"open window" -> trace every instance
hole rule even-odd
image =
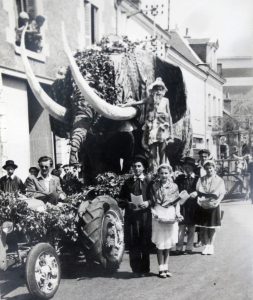
[[[15,42],[16,46],[20,46],[22,32],[28,23],[27,31],[25,37],[25,41],[26,49],[36,53],[41,53],[43,48],[42,26],[43,26],[45,19],[40,13],[38,8],[38,4],[37,0],[16,0],[16,29],[15,27],[16,35],[16,40]]]

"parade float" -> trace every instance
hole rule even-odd
[[[21,54],[28,82],[35,96],[43,108],[47,110],[52,118],[52,130],[59,136],[69,138],[71,147],[70,156],[70,163],[80,162],[83,166],[84,187],[83,192],[69,196],[65,202],[54,205],[14,195],[1,194],[0,223],[1,227],[0,258],[0,268],[5,271],[10,265],[17,264],[25,265],[26,282],[30,293],[39,298],[46,299],[52,298],[58,288],[61,277],[61,257],[77,248],[85,255],[87,262],[99,263],[109,272],[117,270],[121,263],[124,251],[124,227],[122,213],[118,207],[117,200],[120,188],[130,170],[130,165],[134,154],[139,153],[147,155],[140,144],[143,121],[143,108],[125,104],[147,98],[147,86],[160,76],[168,89],[166,96],[170,101],[170,108],[173,122],[174,140],[165,152],[173,166],[188,152],[191,146],[191,128],[182,73],[179,67],[172,65],[125,38],[105,37],[96,48],[79,51],[73,56],[68,45],[63,27],[63,43],[69,66],[60,78],[56,79],[51,88],[50,96],[40,86],[29,63],[24,45],[24,30],[21,45]],[[16,247],[8,250],[6,239],[7,234],[16,236]]]

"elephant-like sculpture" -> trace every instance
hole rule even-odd
[[[69,66],[63,78],[55,80],[52,86],[50,96],[42,89],[33,73],[26,54],[24,43],[24,30],[21,42],[21,55],[28,82],[35,96],[44,109],[53,117],[52,126],[57,135],[64,136],[69,132],[71,149],[70,156],[70,164],[79,161],[83,164],[85,177],[88,182],[99,173],[106,171],[113,171],[117,173],[126,173],[129,169],[133,155],[144,151],[141,146],[141,139],[145,106],[123,106],[129,101],[137,101],[147,97],[147,86],[157,77],[161,77],[166,85],[168,90],[166,95],[170,100],[170,109],[174,125],[175,138],[174,143],[170,145],[166,151],[172,165],[190,150],[191,142],[191,127],[189,113],[187,109],[186,98],[182,73],[180,68],[162,60],[146,51],[127,46],[123,41],[122,45],[117,41],[112,42],[104,39],[100,50],[86,50],[78,53],[73,57],[70,50],[63,26],[63,46],[69,62]]]

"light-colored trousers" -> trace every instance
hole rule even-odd
[[[185,251],[186,250],[191,250],[193,249],[194,237],[195,229],[195,225],[179,225],[179,232],[178,241],[176,249],[180,251],[184,250],[183,249],[184,243],[185,234],[187,237],[187,242]]]

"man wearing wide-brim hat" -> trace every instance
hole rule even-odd
[[[7,171],[7,175],[4,176],[0,178],[0,190],[4,191],[2,192],[6,192],[13,193],[20,192],[24,193],[25,191],[25,187],[22,181],[18,176],[14,175],[15,170],[18,166],[15,164],[13,160],[7,160],[2,168]]]

